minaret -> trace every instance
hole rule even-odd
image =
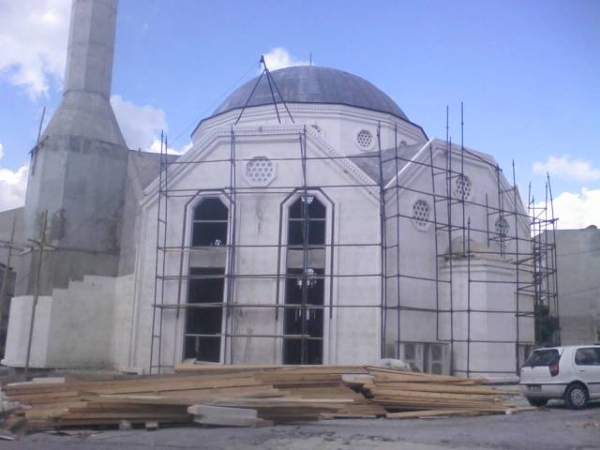
[[[33,150],[24,213],[26,238],[39,240],[46,210],[48,218],[46,240],[55,248],[45,254],[40,281],[39,295],[51,295],[53,288],[66,288],[70,281],[82,279],[86,275],[113,276],[117,275],[128,151],[110,103],[110,95],[116,26],[117,0],[73,0],[64,91],[61,103],[44,132],[40,141]],[[18,273],[17,295],[25,295],[34,293],[36,266],[39,252],[34,251],[31,257],[25,257]]]
[[[115,39],[117,6],[118,0],[73,0],[63,98],[59,108],[46,128],[44,136],[79,136],[111,143],[125,147],[125,143],[110,104],[110,97]]]

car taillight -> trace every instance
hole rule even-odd
[[[559,373],[559,365],[557,361],[549,366],[549,370],[552,377],[557,376]]]

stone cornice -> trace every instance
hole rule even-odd
[[[422,138],[425,133],[419,125],[384,112],[374,111],[347,105],[311,103],[289,103],[287,105],[294,119],[305,119],[301,116],[307,115],[310,120],[328,116],[334,119],[354,119],[371,123],[376,123],[380,122],[383,126],[387,125],[391,127],[395,125],[405,133],[413,135],[417,138]],[[191,136],[196,135],[200,129],[205,129],[211,126],[231,125],[239,116],[240,110],[233,110],[220,115],[204,119],[194,131]],[[245,118],[252,120],[276,120],[276,114],[273,105],[264,105],[248,108],[242,117],[242,126]],[[282,121],[290,123],[290,119],[282,104],[278,104],[279,111]]]
[[[317,149],[322,150],[328,155],[359,183],[364,184],[372,195],[378,196],[378,189],[372,186],[368,187],[365,185],[371,185],[375,182],[344,155],[335,149],[315,130],[311,127],[303,124],[286,124],[284,125],[260,125],[248,127],[233,127],[233,131],[237,139],[245,137],[249,137],[258,139],[284,137],[289,137],[293,134],[302,134],[306,129],[306,135]],[[232,130],[230,126],[212,128],[202,135],[201,139],[194,143],[192,148],[178,159],[178,163],[170,166],[168,175],[169,183],[177,182],[189,166],[184,163],[192,163],[201,161],[204,155],[208,153],[215,147],[216,143],[225,139],[230,140]],[[156,178],[145,190],[146,199],[142,203],[147,204],[157,195],[159,186],[159,178]]]

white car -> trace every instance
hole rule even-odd
[[[543,406],[551,399],[562,399],[569,408],[576,409],[585,408],[590,400],[600,399],[600,345],[581,345],[579,346],[567,346],[537,349],[533,351],[521,369],[520,380],[520,386],[521,392],[532,406]]]

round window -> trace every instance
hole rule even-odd
[[[363,129],[357,135],[356,139],[358,144],[360,148],[365,149],[369,149],[372,147],[373,143],[373,136],[371,132]]]
[[[431,213],[429,204],[423,200],[417,200],[413,205],[413,217],[415,225],[419,228],[423,230],[427,228],[430,221],[430,215]]]
[[[466,176],[461,174],[456,178],[455,183],[455,197],[465,200],[471,197],[472,189],[472,183],[470,179]]]
[[[267,158],[262,156],[260,157],[256,157],[247,162],[245,173],[247,179],[253,184],[261,186],[266,186],[272,181],[275,175],[275,164]]]

